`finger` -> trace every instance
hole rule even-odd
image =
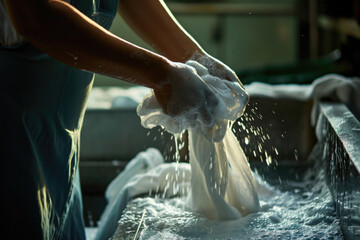
[[[228,71],[227,77],[226,79],[232,82],[237,82],[243,87],[244,87],[240,80],[236,74],[236,73],[232,71]]]
[[[168,114],[168,107],[171,96],[171,93],[169,92],[162,92],[154,91],[155,95],[155,97],[157,101],[161,107],[164,113],[167,114]]]

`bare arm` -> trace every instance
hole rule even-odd
[[[59,60],[74,67],[120,79],[137,84],[153,88],[157,99],[165,112],[171,115],[177,115],[195,108],[200,114],[199,118],[209,124],[213,122],[209,109],[217,103],[214,95],[200,77],[196,74],[195,69],[185,64],[172,62],[166,58],[134,45],[113,35],[88,18],[72,6],[60,0],[5,0],[6,7],[16,30],[34,45],[46,53]],[[199,100],[194,103],[193,99]]]
[[[196,51],[203,52],[203,50],[200,46],[181,26],[175,19],[162,0],[119,0],[118,12],[132,29],[142,38],[146,41],[158,52],[173,61],[183,62],[189,59]]]
[[[138,35],[152,46],[156,51],[173,61],[184,62],[190,59],[197,61],[206,67],[207,67],[210,73],[221,78],[241,83],[234,71],[225,64],[206,53],[201,47],[181,26],[176,20],[168,9],[163,0],[119,0],[118,12],[128,24]]]
[[[169,67],[172,63],[166,58],[134,45],[112,34],[108,31],[102,28],[72,6],[60,0],[4,0],[13,23],[18,32],[34,45],[46,53],[63,62],[74,67],[120,79],[137,84],[161,90],[166,73]]]

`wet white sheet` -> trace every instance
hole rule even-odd
[[[199,212],[209,218],[215,220],[236,219],[248,214],[255,212],[259,209],[259,203],[254,179],[246,157],[230,128],[231,122],[236,120],[242,115],[248,100],[247,94],[238,82],[232,82],[210,75],[205,67],[195,62],[187,62],[187,64],[193,66],[204,81],[217,97],[219,104],[210,110],[215,120],[215,126],[211,128],[206,127],[206,124],[200,121],[195,113],[193,118],[182,116],[171,117],[171,116],[164,114],[153,93],[146,96],[140,104],[137,111],[141,119],[142,125],[147,128],[151,128],[157,126],[162,126],[166,130],[172,133],[177,134],[184,130],[188,130],[189,134],[189,145],[191,172],[191,190],[187,200],[188,204],[193,211]]]

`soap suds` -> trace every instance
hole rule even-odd
[[[210,219],[217,220],[236,219],[253,212],[257,212],[259,208],[259,202],[254,178],[245,155],[230,128],[231,123],[239,118],[243,113],[248,100],[248,95],[238,82],[232,82],[210,75],[207,69],[200,64],[194,61],[188,61],[186,64],[195,68],[198,74],[204,81],[217,98],[218,104],[210,111],[215,119],[215,125],[211,128],[208,127],[196,117],[196,112],[193,113],[194,117],[183,116],[171,117],[163,112],[160,106],[157,102],[153,92],[146,96],[140,104],[137,110],[138,114],[141,118],[142,125],[147,128],[152,128],[156,126],[161,126],[170,133],[178,134],[187,129],[189,133],[189,145],[191,172],[191,189],[187,199],[187,204],[191,209],[204,215]]]

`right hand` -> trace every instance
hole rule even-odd
[[[176,63],[171,64],[161,89],[153,89],[157,100],[165,113],[173,117],[183,115],[189,122],[194,123],[199,121],[208,127],[212,127],[215,123],[214,114],[214,110],[218,103],[217,98],[207,85],[196,72],[194,68],[182,63]]]

